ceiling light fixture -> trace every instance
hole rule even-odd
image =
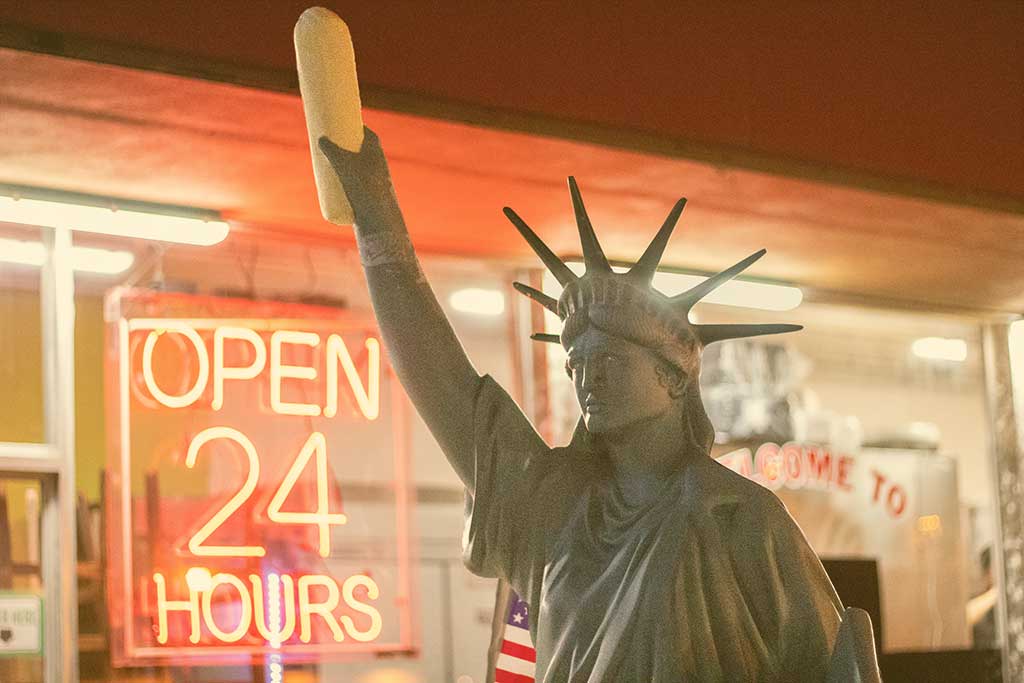
[[[967,357],[967,345],[966,340],[934,337],[916,339],[912,344],[912,353],[916,356],[923,359],[957,362],[964,362]]]
[[[40,227],[59,228],[109,235],[201,246],[209,246],[224,241],[229,231],[229,225],[215,216],[210,217],[174,215],[130,208],[111,208],[71,202],[27,197],[0,196],[0,221]]]
[[[489,289],[473,288],[455,290],[449,297],[449,302],[452,308],[460,312],[486,316],[498,316],[505,312],[505,296],[501,291]]]
[[[134,261],[134,255],[127,251],[102,249],[89,247],[73,246],[71,250],[72,268],[77,271],[109,275],[119,274],[127,270]],[[39,267],[43,265],[46,257],[46,251],[43,243],[0,238],[0,262]]]

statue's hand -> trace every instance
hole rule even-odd
[[[351,152],[340,147],[326,136],[319,137],[318,143],[321,151],[327,157],[339,180],[353,211],[357,226],[375,231],[403,225],[392,185],[387,163],[377,135],[369,128],[364,126],[364,139],[359,152]]]

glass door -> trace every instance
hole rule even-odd
[[[20,683],[24,681],[54,683],[77,680],[77,608],[74,425],[74,293],[70,230],[50,229],[39,231],[46,251],[38,282],[36,306],[6,306],[1,324],[9,333],[0,338],[0,356],[12,362],[38,363],[39,386],[35,388],[8,384],[3,390],[7,415],[0,415],[0,680]],[[27,411],[42,410],[43,434],[24,433],[19,429],[26,420],[10,407],[23,405]],[[38,324],[37,349],[21,348],[25,339],[32,340],[31,325]],[[23,286],[16,296],[22,302],[27,298]]]

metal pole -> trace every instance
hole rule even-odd
[[[73,265],[71,261],[71,230],[61,228],[43,231],[47,257],[41,272],[41,292],[44,387],[44,413],[46,441],[59,452],[59,465],[56,473],[42,479],[42,511],[41,518],[42,564],[45,598],[44,680],[48,683],[78,682],[76,485],[75,480],[74,344],[75,316]]]
[[[1024,476],[1021,415],[1015,410],[1013,372],[1010,343],[1010,324],[997,321],[983,326],[983,339],[987,402],[992,434],[992,464],[997,510],[997,531],[994,545],[995,555],[993,564],[997,581],[1001,587],[997,609],[997,621],[1002,635],[1003,681],[1024,681],[1024,500],[1021,495],[1024,490]],[[1024,350],[1016,350],[1018,363],[1024,362]],[[1024,386],[1016,386],[1017,392],[1024,391]]]

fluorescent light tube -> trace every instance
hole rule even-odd
[[[159,214],[129,209],[111,209],[102,207],[30,198],[14,198],[0,195],[0,221],[51,228],[64,228],[79,231],[192,245],[207,246],[219,243],[226,238],[230,227],[226,222],[219,220],[204,220],[200,218]]]
[[[450,295],[449,302],[452,308],[460,312],[486,316],[499,316],[505,311],[505,297],[501,291],[488,289],[474,288],[458,289]]]
[[[967,357],[967,342],[962,339],[951,339],[935,337],[928,337],[915,340],[912,344],[912,353],[918,357],[925,359],[958,362],[964,362]]]
[[[111,275],[126,271],[134,261],[134,256],[131,252],[78,246],[73,246],[71,250],[72,268],[77,271]],[[37,267],[44,264],[46,253],[43,243],[0,238],[0,262],[4,262]]]

